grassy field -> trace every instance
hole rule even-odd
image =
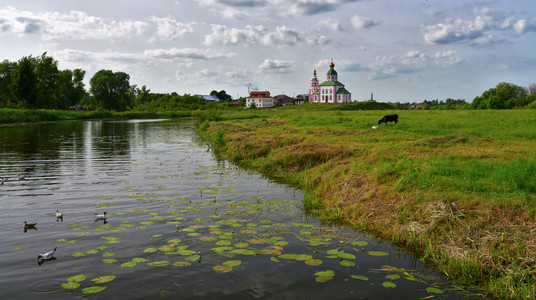
[[[249,110],[212,115],[217,122],[203,121],[198,128],[209,138],[214,149],[223,157],[300,187],[305,191],[304,209],[328,222],[341,222],[372,233],[413,250],[450,277],[462,284],[482,287],[493,297],[523,299],[536,297],[536,116],[535,110],[473,111],[344,111],[321,105],[313,105],[308,108],[259,110]],[[372,128],[383,115],[392,113],[399,114],[399,123],[381,124],[377,130]]]

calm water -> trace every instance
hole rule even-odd
[[[228,162],[218,161],[193,132],[191,121],[132,120],[122,122],[84,121],[21,125],[0,127],[0,177],[8,179],[0,188],[0,299],[7,299],[166,299],[417,299],[432,296],[436,299],[460,299],[465,297],[449,284],[444,277],[427,268],[411,254],[387,243],[349,229],[326,226],[307,216],[301,210],[302,193],[294,188],[275,183],[255,173],[237,168]],[[54,258],[38,263],[37,255],[56,248]],[[37,222],[37,229],[23,230],[23,221]],[[95,220],[95,213],[108,213],[107,221]],[[64,217],[57,220],[55,210],[63,211]],[[18,175],[24,175],[27,180],[18,180]]]

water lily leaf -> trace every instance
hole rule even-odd
[[[179,262],[175,262],[171,265],[175,266],[182,267],[190,266],[192,264],[189,262],[177,261]]]
[[[211,251],[218,253],[222,253],[221,252],[233,250],[233,247],[223,246],[221,247],[216,247],[211,249]]]
[[[214,270],[218,272],[225,273],[227,273],[233,270],[232,266],[218,265],[217,265],[213,267]]]
[[[117,276],[110,275],[108,276],[103,276],[92,279],[91,281],[93,281],[98,284],[106,283],[111,281],[115,279],[116,277]]]
[[[67,244],[73,244],[78,243],[78,240],[70,240],[65,243]]]
[[[91,250],[87,250],[86,253],[87,254],[97,254],[98,252],[98,250],[94,249],[89,249]]]
[[[252,244],[262,244],[266,242],[265,240],[261,239],[250,239],[248,242]]]
[[[368,245],[368,242],[366,241],[358,241],[350,243],[354,246],[362,247]]]
[[[216,237],[202,236],[204,237],[200,237],[201,242],[202,241],[211,242],[218,240],[217,239]]]
[[[333,277],[327,276],[318,276],[320,277],[316,277],[315,280],[317,282],[325,282],[329,281],[333,279]]]
[[[345,260],[341,260],[340,263],[341,266],[347,267],[351,267],[355,266],[355,263],[351,261]]]
[[[61,243],[66,243],[68,240],[69,239],[61,238],[57,240],[56,241],[56,242]]]
[[[171,245],[167,245],[163,246],[157,249],[164,252],[169,252],[177,250]]]
[[[94,249],[100,250],[103,250],[108,248],[108,246],[101,246]]]
[[[181,243],[181,239],[171,239],[167,241],[169,244],[177,244]]]
[[[193,233],[189,233],[186,235],[196,237],[201,235],[201,233],[195,232],[191,232]]]
[[[181,249],[177,251],[177,254],[185,256],[195,255],[196,253],[195,251],[191,250],[183,249]]]
[[[311,255],[301,254],[283,254],[278,257],[285,259],[291,259],[301,261],[305,261],[311,259],[312,259],[312,257]]]
[[[430,293],[439,294],[443,294],[444,292],[443,290],[436,288],[432,287],[428,287],[427,289],[426,287],[426,291]]]
[[[16,247],[18,248],[13,248],[12,251],[17,251],[25,249],[22,247]]]
[[[215,243],[215,244],[219,246],[227,246],[231,244],[231,242],[226,240],[221,240]]]
[[[338,254],[337,252],[337,256],[340,258],[345,259],[355,260],[355,255],[348,253],[343,252],[339,252]]]
[[[75,235],[80,236],[86,236],[90,234],[87,232],[80,232]]]
[[[80,285],[80,284],[81,283],[72,281],[73,282],[62,283],[61,286],[63,289],[67,289],[71,290],[76,289],[81,286]]]
[[[396,274],[390,274],[392,275],[387,275],[386,278],[390,280],[396,280],[400,278],[400,275]]]
[[[322,260],[318,259],[308,259],[310,260],[306,260],[305,263],[306,264],[311,266],[315,266],[319,265],[323,263]]]
[[[67,224],[72,227],[76,227],[81,226],[81,224],[75,223],[71,224]]]
[[[244,255],[251,255],[249,256],[258,255],[259,253],[259,252],[255,250],[243,249],[234,249],[236,250],[231,250],[230,253]]]
[[[239,260],[228,260],[230,261],[226,261],[222,263],[222,265],[227,266],[233,267],[236,266],[240,265],[243,262]]]
[[[146,262],[147,260],[143,258],[137,257],[133,258],[130,260],[135,263],[137,263]]]
[[[382,285],[386,288],[395,288],[396,286],[397,285],[391,282],[385,281],[387,282],[383,282]]]
[[[324,271],[318,271],[314,273],[315,276],[322,277],[331,277],[335,276],[335,272],[332,270],[326,270]]]
[[[380,251],[369,251],[368,254],[372,256],[385,256],[389,255],[388,253]]]
[[[102,259],[102,262],[107,264],[111,264],[117,262],[119,262],[115,259]]]
[[[352,278],[360,280],[367,281],[369,280],[369,278],[363,275],[351,275]]]
[[[81,257],[86,255],[86,253],[84,252],[76,252],[71,255],[74,257]]]
[[[150,237],[161,237],[164,235],[160,234],[155,234]]]
[[[85,295],[86,294],[96,293],[104,290],[108,287],[104,286],[91,286],[93,287],[89,287],[82,289],[82,291]]]
[[[143,225],[152,225],[156,222],[146,221],[141,221],[143,222],[138,222],[138,224]]]
[[[136,266],[136,263],[131,261],[127,262],[126,262],[122,264],[121,263],[121,267],[132,267]]]
[[[331,255],[336,255],[340,252],[342,252],[338,249],[330,249],[332,250],[328,250],[326,253],[326,254]]]
[[[106,252],[101,255],[104,257],[111,257],[116,255],[115,253],[111,252]]]
[[[154,266],[166,266],[170,264],[170,262],[168,261],[157,261],[153,262],[147,263],[147,265]]]
[[[87,277],[87,276],[82,274],[80,275],[76,275],[72,276],[67,279],[68,282],[79,282],[83,281],[88,278]]]
[[[280,262],[277,258],[273,257],[271,257],[270,260],[274,262],[278,262],[276,263]]]
[[[197,261],[200,257],[200,255],[192,255],[185,258],[188,261],[193,262]]]
[[[249,246],[249,244],[244,242],[239,242],[241,243],[236,243],[234,246],[237,248],[245,248]]]
[[[274,245],[279,246],[284,246],[288,245],[288,242],[284,241],[277,241],[279,242],[275,242]]]

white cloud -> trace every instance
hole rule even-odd
[[[264,70],[274,71],[281,72],[285,72],[294,69],[294,62],[289,61],[277,60],[265,59],[264,62],[259,65],[259,69]]]
[[[238,54],[226,52],[213,49],[189,48],[182,48],[180,49],[174,48],[170,49],[156,49],[143,51],[146,57],[153,58],[171,59],[176,58],[201,59],[210,59],[229,58],[234,57]]]
[[[399,74],[412,73],[429,68],[446,68],[458,63],[462,60],[457,56],[455,51],[451,51],[437,52],[430,55],[417,50],[412,50],[399,56],[377,56],[375,62],[369,65],[370,69],[374,74],[370,77],[376,79],[383,78],[394,77]]]
[[[243,29],[235,28],[229,28],[223,25],[212,25],[212,32],[205,36],[205,45],[209,46],[218,45],[238,45],[247,46],[259,44],[267,46],[272,46],[283,47],[296,45],[305,42],[302,34],[292,29],[285,26],[277,26],[274,30],[270,30],[262,25],[246,25]]]
[[[535,31],[536,33],[536,18],[533,18],[528,20],[526,19],[522,19],[516,22],[513,26],[514,30],[519,34],[523,34],[528,32]]]
[[[333,31],[341,31],[342,29],[340,25],[338,20],[329,18],[324,20],[323,20],[318,23],[318,27],[321,29],[325,28]]]
[[[354,15],[351,20],[351,24],[356,28],[359,29],[368,28],[379,25],[379,22],[363,16]]]
[[[162,18],[156,17],[152,17],[151,20],[155,23],[157,28],[156,33],[156,37],[161,40],[173,40],[182,38],[184,36],[193,32],[192,24],[186,24],[178,22],[174,19],[168,16],[169,17]]]

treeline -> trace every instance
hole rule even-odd
[[[434,100],[425,100],[420,103],[401,103],[399,102],[393,104],[397,109],[431,109],[435,110],[468,109],[524,109],[522,108],[536,109],[536,83],[531,84],[527,87],[522,87],[512,83],[502,82],[492,88],[487,90],[480,96],[475,97],[471,103],[467,103],[464,99],[454,99],[448,98],[444,101]]]
[[[45,53],[38,57],[26,56],[15,62],[5,60],[0,63],[0,108],[45,109],[75,109],[117,111],[171,111],[192,110],[210,108],[222,108],[231,107],[232,98],[224,91],[212,91],[211,94],[222,100],[218,103],[211,103],[197,96],[186,94],[181,96],[174,92],[170,94],[152,93],[143,85],[140,89],[135,85],[130,85],[130,77],[127,73],[108,70],[99,70],[90,80],[90,87],[87,91],[84,82],[86,71],[81,69],[69,70],[58,70],[58,61]]]

